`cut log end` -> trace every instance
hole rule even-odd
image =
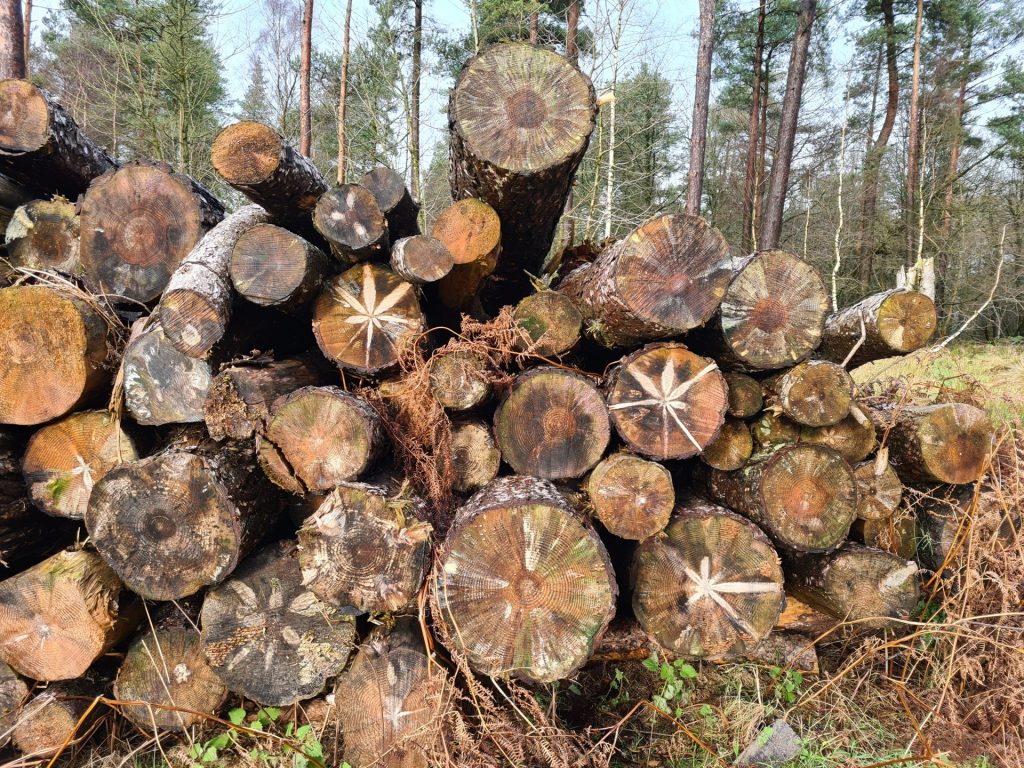
[[[392,247],[390,261],[392,269],[404,279],[415,284],[424,284],[436,282],[448,275],[455,263],[453,255],[441,241],[433,237],[424,235],[416,235],[397,240]]]
[[[431,391],[441,406],[450,411],[460,412],[470,410],[481,405],[488,399],[492,390],[491,381],[492,373],[488,362],[484,355],[471,351],[457,351],[446,353],[442,352],[432,356],[430,363],[429,378]]]
[[[88,686],[70,682],[51,685],[28,702],[19,716],[11,735],[14,746],[25,755],[34,758],[49,758],[62,749],[71,750],[82,741],[89,732],[87,715],[90,704],[89,695],[94,693]]]
[[[921,293],[910,291],[893,292],[882,302],[878,309],[876,323],[880,339],[885,342],[894,354],[906,354],[920,348],[932,338],[937,325],[937,318],[934,303],[930,298]]]
[[[867,417],[859,417],[852,414],[832,425],[820,427],[804,427],[800,429],[799,438],[801,442],[823,445],[836,451],[851,465],[861,462],[873,451],[877,443],[875,424]]]
[[[59,196],[49,200],[34,200],[19,207],[14,213],[7,227],[5,238],[8,256],[13,266],[35,270],[55,271],[70,275],[79,273],[79,241],[80,223],[74,204]]]
[[[728,414],[736,418],[745,419],[755,416],[763,408],[763,390],[761,384],[756,379],[741,373],[727,371],[724,375],[729,390],[728,403]]]
[[[342,184],[323,194],[317,203],[313,217],[314,226],[319,233],[329,241],[338,256],[349,261],[361,261],[373,258],[385,250],[389,243],[389,233],[386,219],[371,192],[358,184]]]
[[[921,293],[898,289],[872,295],[830,316],[826,324],[820,354],[824,358],[853,367],[882,358],[908,353],[923,347],[933,336],[938,321],[933,300]]]
[[[858,487],[858,517],[863,520],[883,520],[891,517],[898,507],[902,498],[903,486],[894,470],[887,463],[880,466],[877,461],[868,461],[855,466],[854,471]]]
[[[0,662],[0,747],[6,746],[10,740],[10,735],[23,706],[29,695],[29,688],[7,663]]]
[[[712,468],[726,471],[739,469],[743,467],[752,454],[753,450],[753,439],[750,429],[746,423],[740,420],[732,418],[726,418],[717,436],[706,445],[700,457],[703,462]]]
[[[273,306],[288,309],[305,304],[314,297],[328,268],[328,258],[320,250],[299,236],[273,224],[260,224],[245,232],[237,241],[232,252],[229,273],[236,291],[245,299],[260,306]]]
[[[815,360],[802,363],[772,379],[769,384],[787,416],[798,423],[810,427],[823,427],[835,424],[849,415],[853,397],[853,380],[844,368],[837,364],[826,361]]]
[[[485,278],[493,272],[497,264],[501,243],[501,223],[496,212],[491,206],[479,199],[468,198],[456,202],[440,214],[434,223],[431,234],[447,248],[454,260],[454,265],[447,275],[438,282],[439,295],[445,306],[457,309],[467,307]]]
[[[27,80],[8,79],[0,81],[0,151],[11,153],[26,153],[41,149],[47,142],[49,135],[50,114],[48,102],[41,92]]]
[[[547,357],[561,355],[573,348],[579,342],[583,317],[573,301],[567,296],[556,291],[546,290],[530,295],[519,302],[513,313],[513,318],[520,328],[524,330],[532,343],[520,341],[518,346],[521,351],[528,349],[534,354]]]
[[[953,403],[919,407],[906,407],[896,416],[896,423],[890,434],[890,457],[894,467],[902,476],[915,480],[957,484],[974,482],[980,478],[988,466],[991,455],[994,431],[991,420],[982,409],[962,403]]]
[[[387,219],[389,234],[392,240],[413,236],[419,234],[418,218],[419,206],[412,198],[401,175],[392,169],[384,166],[378,166],[362,176],[358,184],[369,190],[376,200],[380,209]]]
[[[160,322],[164,333],[177,349],[190,357],[197,358],[204,357],[214,345],[224,336],[230,317],[224,312],[222,303],[192,290],[164,292],[160,305]]]
[[[242,121],[231,125],[219,132],[212,145],[211,160],[213,167],[229,184],[248,185],[258,184],[270,178],[278,168],[282,147],[281,137],[273,128],[254,121]]]
[[[801,436],[801,427],[777,410],[770,409],[764,411],[750,426],[753,440],[756,446],[760,448],[795,443],[799,441]]]
[[[452,425],[451,464],[453,478],[452,487],[456,492],[465,494],[474,492],[486,485],[498,475],[501,461],[501,454],[491,429],[485,422],[472,420]]]
[[[172,423],[191,423],[203,421],[203,408],[212,380],[211,366],[207,361],[190,357],[176,350],[157,323],[128,344],[122,360],[125,404],[134,419],[142,425],[160,425]]]
[[[667,525],[675,503],[675,493],[670,473],[662,465],[625,453],[618,453],[602,461],[591,473],[586,484],[587,493],[595,515],[610,533],[623,539],[641,541],[660,532]]]

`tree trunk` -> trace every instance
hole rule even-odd
[[[312,49],[312,34],[313,0],[304,0],[303,8],[300,62],[300,97],[299,101],[300,123],[300,142],[299,153],[305,157],[309,157],[311,152],[312,138],[310,95],[311,63]]]
[[[454,266],[454,257],[443,243],[433,237],[425,235],[416,235],[397,240],[391,247],[390,264],[393,271],[408,282],[419,285],[436,282],[448,275]]]
[[[550,483],[529,476],[501,477],[484,488],[459,509],[449,535],[441,547],[431,579],[431,613],[443,632],[443,640],[468,659],[470,665],[480,674],[499,677],[509,674],[530,682],[544,683],[566,678],[583,665],[613,616],[618,589],[611,563],[601,540],[586,520]]]
[[[701,0],[699,14],[700,26],[696,68],[696,80],[691,128],[690,155],[685,212],[692,216],[700,216],[701,206],[706,142],[714,41],[714,32],[715,0]]]
[[[105,367],[111,350],[108,346],[108,328],[105,318],[75,294],[41,286],[19,286],[0,289],[0,359],[8,363],[0,368],[0,424],[32,425],[45,423],[68,413],[89,399],[107,382],[109,372]]]
[[[502,247],[501,234],[501,223],[495,210],[481,200],[470,198],[455,203],[442,212],[435,221],[431,235],[445,245],[454,258],[454,265],[447,275],[438,282],[438,294],[442,303],[450,309],[468,309],[473,302],[482,282],[495,270]]]
[[[827,361],[814,360],[804,362],[766,380],[765,385],[771,395],[769,401],[771,405],[776,405],[792,420],[806,427],[825,427],[837,424],[849,415],[853,399],[854,381],[843,367]]]
[[[608,377],[608,408],[612,422],[620,438],[634,451],[657,460],[689,458],[700,453],[715,437],[723,424],[728,402],[727,384],[714,361],[695,355],[679,342],[650,345],[627,356]]]
[[[728,414],[738,419],[745,419],[755,416],[763,408],[763,390],[760,382],[745,374],[734,372],[726,372],[724,377],[728,387]]]
[[[759,244],[761,250],[777,248],[780,242],[785,201],[787,194],[790,169],[805,76],[809,46],[817,3],[817,0],[801,0],[798,14],[796,36],[793,42],[776,150],[773,161]]]
[[[367,402],[335,386],[301,388],[274,401],[265,431],[260,433],[257,441],[260,463],[268,477],[281,488],[298,494],[329,491],[341,482],[353,480],[367,471],[381,454],[384,447],[384,430],[378,414]]]
[[[738,419],[727,417],[716,437],[707,444],[700,456],[701,460],[711,468],[728,471],[742,468],[749,459],[753,452],[753,439],[750,429],[746,423]]]
[[[344,20],[341,65],[339,88],[338,123],[338,148],[337,181],[339,185],[346,183],[347,148],[346,143],[346,121],[349,61],[350,57],[350,31],[352,8],[352,0],[347,0]]]
[[[21,206],[14,212],[6,231],[6,247],[8,258],[13,266],[34,270],[55,271],[72,277],[79,273],[79,217],[74,205],[59,195],[51,200],[34,200]]]
[[[497,375],[490,363],[483,354],[468,350],[457,350],[449,353],[442,349],[432,356],[429,363],[429,380],[431,393],[438,403],[449,412],[465,412],[479,407],[489,399],[492,393],[492,381]]]
[[[310,229],[309,218],[320,196],[328,190],[328,185],[314,164],[291,146],[271,127],[253,121],[240,121],[221,130],[214,140],[211,152],[211,164],[225,182],[265,209],[279,225],[297,229],[299,234],[307,235]]]
[[[157,299],[167,285],[173,272],[209,230],[222,220],[225,208],[210,192],[189,177],[171,172],[167,166],[137,164],[125,166],[96,179],[85,194],[81,209],[80,258],[86,281],[94,290],[131,301],[147,303]]]
[[[419,234],[419,226],[418,222],[419,206],[407,188],[403,179],[396,171],[384,166],[378,166],[362,176],[358,184],[372,193],[387,221],[389,235],[392,241]]]
[[[489,483],[498,475],[501,461],[501,455],[491,428],[486,422],[478,420],[468,420],[452,424],[451,450],[452,486],[454,491],[463,494],[473,493]]]
[[[192,595],[204,587],[224,580],[234,569],[240,560],[260,540],[281,507],[280,499],[258,469],[250,448],[239,444],[219,444],[202,436],[185,434],[166,451],[112,470],[95,487],[84,519],[93,543],[133,592],[151,600],[175,600]]]
[[[25,677],[47,681],[72,679],[83,675],[92,663],[129,633],[142,617],[141,604],[128,593],[113,571],[97,553],[83,550],[72,550],[59,553],[0,583],[0,658]]]
[[[329,243],[334,254],[342,263],[375,259],[386,253],[390,242],[388,223],[372,192],[357,184],[343,184],[325,192],[318,201],[313,216],[314,227]]]
[[[854,471],[858,487],[858,517],[862,520],[883,520],[891,517],[898,507],[902,498],[903,486],[895,472],[889,465],[887,460],[876,459],[855,465]]]
[[[933,336],[937,323],[935,306],[932,300],[919,292],[896,289],[871,295],[857,303],[829,316],[826,322],[819,354],[824,358],[841,364],[854,351],[847,365],[852,368],[878,359],[907,354],[923,347]],[[861,343],[862,323],[864,339]]]
[[[44,193],[59,193],[73,199],[86,190],[93,179],[114,168],[117,163],[85,136],[68,112],[56,102],[50,94],[26,81],[13,79],[0,82],[0,172],[29,187]],[[8,54],[19,56],[20,42],[18,37],[18,44],[0,46],[5,53],[0,55],[1,62]],[[4,16],[0,13],[0,29],[6,27]],[[7,0],[3,5],[13,7],[17,0]]]
[[[668,523],[675,504],[675,495],[671,474],[663,465],[623,452],[610,455],[596,466],[587,479],[585,489],[594,514],[608,532],[622,539],[641,541],[661,532]]]
[[[759,4],[757,28],[754,51],[752,98],[748,127],[748,133],[743,195],[742,251],[749,252],[754,251],[754,202],[758,183],[757,160],[761,127],[760,122],[762,65],[764,46],[764,30],[766,10],[766,0],[760,0]]]
[[[31,38],[32,0],[24,0],[23,15],[23,44],[22,44],[25,66],[25,73],[24,77],[28,78],[30,74],[31,42]]]
[[[811,354],[821,341],[823,326],[830,307],[830,299],[825,285],[817,271],[812,265],[787,252],[774,250],[759,252],[743,266],[727,288],[718,311],[705,326],[690,334],[687,341],[693,348],[716,359],[724,369],[745,371],[772,370],[796,364]]]
[[[890,553],[853,543],[848,543],[833,553],[794,555],[787,563],[787,585],[797,597],[832,616],[873,628],[898,626],[898,620],[908,620],[918,601],[917,564]]]
[[[501,237],[506,257],[499,261],[491,291],[494,306],[515,302],[529,291],[528,273],[538,276],[549,251],[576,170],[586,150],[597,112],[593,85],[575,65],[551,51],[517,42],[494,45],[465,64],[450,95],[449,112],[451,143],[450,180],[453,198],[479,197],[492,206],[501,220]]]
[[[800,429],[799,438],[801,442],[823,445],[833,449],[852,465],[862,461],[873,451],[877,443],[876,434],[876,426],[860,406],[854,403],[850,410],[850,414],[835,424],[821,427],[809,427],[805,426]]]
[[[249,230],[258,225],[267,223],[270,217],[263,208],[257,205],[248,205],[228,216],[208,232],[180,263],[171,276],[163,293],[157,310],[161,327],[167,339],[177,350],[190,357],[203,359],[223,337],[230,321],[234,296],[229,271],[233,251],[240,238]]]
[[[888,443],[892,465],[902,479],[923,482],[959,484],[971,483],[979,479],[989,466],[995,430],[987,414],[979,408],[961,403],[948,403],[927,406],[903,406],[895,413]]]
[[[606,347],[627,347],[645,341],[678,336],[705,323],[717,309],[722,295],[733,278],[737,266],[722,235],[701,218],[671,214],[648,220],[629,235],[603,251],[594,262],[582,265],[566,276],[558,289],[573,299],[583,313],[588,334]]]
[[[642,627],[666,651],[717,660],[746,654],[766,638],[781,613],[785,600],[782,569],[777,553],[765,535],[755,525],[730,511],[697,499],[687,499],[679,508],[662,537],[651,538],[641,543],[634,554],[631,577],[634,611]]]
[[[281,541],[266,547],[247,560],[226,583],[211,590],[204,601],[201,615],[202,639],[206,656],[217,675],[229,689],[261,704],[278,707],[291,705],[320,694],[328,678],[337,675],[345,666],[355,642],[355,621],[318,598],[304,586],[296,545],[289,541]],[[267,665],[267,659],[273,659],[273,667]]]
[[[100,714],[95,710],[86,718],[91,703],[90,699],[98,693],[94,687],[79,681],[52,684],[31,699],[23,708],[11,734],[14,746],[27,758],[44,759],[55,756],[62,748],[69,752],[82,742],[91,729],[92,721]]]
[[[403,345],[417,340],[424,327],[425,321],[413,286],[389,271],[373,264],[364,264],[355,266],[325,283],[313,311],[313,329],[318,345],[326,357],[335,362],[340,369],[366,376],[385,373],[397,367]]]
[[[743,514],[758,523],[780,546],[799,551],[827,551],[839,546],[846,537],[857,512],[857,488],[851,467],[834,451],[822,446],[799,444],[764,450],[754,456],[744,468],[733,472],[710,470],[706,473],[707,489],[712,499]]]
[[[529,342],[524,339],[519,341],[516,347],[522,351],[529,350],[532,354],[548,357],[557,357],[570,351],[579,341],[582,330],[582,314],[571,299],[561,293],[550,290],[543,290],[523,298],[516,306],[513,312],[513,318],[517,324],[528,336]]]
[[[905,265],[910,266],[916,262],[916,233],[917,223],[916,199],[918,183],[918,155],[920,139],[920,107],[919,102],[921,47],[921,41],[924,11],[924,0],[917,0],[913,53],[912,79],[908,125],[908,147],[906,188],[905,192],[906,204],[905,220],[906,244]]]
[[[358,483],[342,483],[332,491],[298,531],[299,559],[304,584],[324,602],[337,607],[352,606],[361,612],[394,613],[412,607],[429,568],[431,547],[431,526],[425,522],[425,505],[418,499],[404,495],[391,495],[386,488]]]
[[[534,45],[538,45],[539,35],[539,12],[534,11],[530,13],[529,20],[529,42]]]
[[[597,464],[609,442],[610,434],[608,411],[601,395],[590,379],[578,373],[551,366],[542,366],[520,373],[512,384],[508,394],[494,414],[495,435],[504,460],[518,473],[548,479],[565,479],[581,476]]]
[[[294,312],[308,305],[318,294],[326,276],[331,270],[331,261],[319,248],[293,232],[268,223],[256,225],[242,233],[231,251],[228,272],[235,291],[243,298],[256,305],[275,308],[288,312]]]
[[[413,39],[411,71],[411,88],[410,151],[410,162],[412,175],[411,188],[413,201],[421,200],[420,124],[421,65],[423,22],[422,14],[423,6],[423,0],[414,0],[414,16]]]

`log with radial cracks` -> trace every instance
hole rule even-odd
[[[608,444],[610,436],[608,412],[600,393],[588,378],[578,373],[551,366],[542,366],[525,371],[517,376],[507,396],[497,409],[494,418],[495,434],[503,458],[517,473],[550,479],[562,479],[578,477],[596,465]]]
[[[828,317],[819,353],[821,357],[842,364],[853,351],[848,366],[855,367],[877,359],[910,353],[924,346],[933,337],[937,322],[936,311],[933,301],[922,293],[897,289],[872,295]]]
[[[782,569],[777,553],[763,532],[752,523],[727,509],[696,499],[686,499],[679,505],[663,536],[642,541],[635,552],[632,569],[633,607],[641,626],[667,651],[714,659],[732,658],[750,652],[768,635],[782,611],[785,600]]]
[[[327,678],[336,675],[344,668],[355,640],[354,620],[319,599],[303,585],[295,543],[282,541],[265,548],[247,560],[228,581],[209,592],[204,600],[201,617],[202,639],[207,658],[215,672],[229,689],[264,705],[287,706],[322,692]]]
[[[474,420],[452,423],[451,452],[452,486],[456,492],[466,494],[475,492],[495,478],[499,472],[501,460],[501,454],[491,428],[486,422]]]
[[[66,414],[99,390],[106,381],[109,373],[105,366],[110,351],[108,347],[108,326],[103,316],[76,294],[40,286],[19,286],[0,289],[0,358],[5,364],[0,367],[0,423],[19,425],[41,424]]]
[[[88,411],[73,414],[36,432],[29,441],[23,461],[23,469],[30,496],[36,507],[51,515],[79,519],[83,518],[95,483],[123,462],[136,460],[138,456],[133,440],[122,430],[120,422],[109,411]]]
[[[918,565],[891,553],[853,543],[848,543],[833,553],[795,555],[787,559],[787,586],[801,600],[834,617],[857,622],[862,626],[877,628],[896,626],[899,619],[908,620],[919,600]]]
[[[725,372],[724,376],[729,389],[728,408],[729,415],[741,419],[750,418],[760,412],[763,406],[763,390],[760,382],[753,378],[744,374],[736,372]]]
[[[189,177],[172,172],[167,166],[137,164],[123,167],[96,179],[90,186],[82,202],[80,224],[80,263],[86,282],[95,291],[147,304],[160,296],[174,271],[205,234],[224,217],[224,207],[210,192]]]
[[[292,311],[304,306],[315,298],[325,277],[330,270],[330,260],[319,248],[286,229],[270,224],[260,224],[243,233],[235,244],[230,257],[229,274],[236,292],[243,298],[257,305],[273,307],[286,311]]]
[[[115,167],[115,161],[85,136],[68,112],[50,94],[25,80],[0,80],[0,172],[26,185],[44,192],[60,193],[72,198],[85,191],[92,180]]]
[[[666,343],[650,345],[624,358],[609,378],[608,407],[613,425],[620,437],[632,450],[658,460],[687,458],[698,454],[716,436],[724,421],[728,400],[727,385],[715,362],[692,353],[680,344]]]
[[[410,606],[419,591],[429,566],[431,526],[425,522],[423,502],[407,495],[391,495],[385,488],[359,483],[342,483],[328,495],[313,515],[306,519],[298,533],[299,559],[304,585],[325,602],[336,607],[352,606],[363,612],[395,612]]]
[[[251,228],[268,222],[269,216],[260,206],[252,205],[241,208],[225,218],[208,232],[175,269],[162,295],[157,312],[166,338],[182,353],[195,358],[205,357],[226,332],[231,313],[234,296],[229,271],[233,250],[240,237]]]
[[[709,469],[705,475],[707,491],[713,500],[741,513],[760,525],[779,545],[798,551],[827,551],[835,548],[844,540],[857,513],[857,489],[852,469],[834,450],[820,446],[800,444],[770,449],[754,455],[744,468],[731,472]]]
[[[417,235],[402,238],[393,243],[390,255],[390,263],[392,270],[406,281],[420,285],[437,282],[449,274],[455,264],[453,255],[441,241],[431,236],[423,235]]]
[[[80,221],[74,205],[65,198],[58,196],[50,200],[33,200],[16,209],[6,229],[5,240],[8,259],[13,266],[34,270],[56,271],[68,275],[76,275],[79,271],[79,243]]]
[[[498,265],[497,305],[516,300],[528,292],[528,273],[538,275],[547,256],[577,168],[587,148],[597,115],[594,87],[572,62],[549,50],[517,42],[496,44],[466,62],[450,95],[448,115],[450,132],[450,183],[454,200],[473,196],[488,202],[500,216],[505,255]]]
[[[371,260],[386,254],[390,241],[387,221],[371,192],[358,184],[341,184],[323,194],[317,203],[313,216],[313,223],[317,231],[328,241],[335,256],[346,262]]]
[[[675,503],[675,494],[671,474],[661,465],[627,453],[616,453],[601,461],[589,475],[585,487],[594,514],[609,533],[624,539],[640,541],[659,533],[667,524]]]
[[[947,403],[927,406],[902,406],[894,415],[894,421],[888,439],[890,461],[902,479],[921,482],[960,484],[973,482],[979,479],[988,467],[993,446],[994,430],[991,418],[981,409],[964,403]]]
[[[525,476],[500,477],[480,491],[458,510],[452,527],[439,552],[431,579],[432,616],[441,623],[451,650],[464,654],[471,666],[481,674],[499,677],[509,675],[531,682],[550,682],[568,677],[585,662],[614,614],[617,586],[608,555],[599,537],[583,517],[549,482]]]
[[[483,354],[469,350],[446,351],[442,349],[431,357],[429,365],[429,379],[431,392],[440,405],[449,411],[458,412],[471,410],[481,405],[490,397],[492,390],[491,380],[494,376],[490,363]]]
[[[856,465],[854,471],[858,487],[858,517],[862,520],[883,520],[892,516],[902,500],[903,486],[895,472],[884,458],[880,450],[879,456],[872,460]]]
[[[383,425],[376,411],[363,399],[332,386],[312,387],[303,387],[274,401],[265,429],[259,435],[257,443],[260,463],[268,477],[278,486],[297,494],[328,491],[342,482],[352,480],[368,470],[383,451],[385,440]]]
[[[156,426],[165,424],[202,422],[204,418],[203,408],[212,382],[212,371],[208,361],[187,356],[176,349],[166,337],[158,322],[152,322],[127,345],[122,361],[124,398],[127,409],[139,424]]]
[[[378,166],[362,176],[359,181],[359,185],[371,191],[387,221],[390,239],[394,241],[419,234],[418,215],[420,206],[412,197],[400,174],[388,167]]]
[[[584,327],[591,337],[608,347],[626,347],[642,342],[676,336],[703,325],[717,309],[740,263],[730,254],[728,242],[702,218],[672,213],[648,220],[621,240],[603,251],[594,262],[579,267],[564,278],[559,289],[573,299],[584,314]]]
[[[726,471],[739,469],[744,466],[753,452],[753,438],[749,427],[745,422],[727,416],[717,436],[708,443],[700,455],[700,459],[706,464],[712,468]]]
[[[227,183],[269,212],[275,221],[283,225],[298,228],[301,234],[310,229],[309,220],[319,198],[328,189],[328,185],[314,164],[289,145],[273,128],[253,121],[241,121],[222,130],[213,141],[211,160],[214,169]]]
[[[582,324],[582,314],[571,299],[561,293],[550,290],[544,290],[525,297],[517,304],[513,312],[513,318],[517,324],[526,334],[529,339],[522,339],[516,344],[520,352],[528,350],[534,354],[547,357],[561,355],[572,349],[580,339]]]
[[[61,552],[0,583],[0,659],[25,676],[38,680],[65,680],[80,677],[93,662],[130,632],[141,617],[140,605],[126,589],[113,570],[94,552],[79,550]]]
[[[416,340],[424,328],[425,321],[413,286],[388,270],[372,264],[360,264],[333,278],[324,285],[313,311],[313,329],[318,344],[324,355],[342,369],[361,375],[371,375],[386,372],[397,367],[402,345]]]
[[[801,427],[799,435],[800,442],[824,445],[836,451],[851,465],[857,464],[868,457],[877,444],[876,427],[870,417],[855,403],[849,415],[834,425],[819,427]]]
[[[233,571],[241,558],[258,542],[282,505],[255,465],[250,449],[240,444],[217,444],[202,436],[196,440],[184,440],[161,453],[114,469],[95,485],[85,518],[86,526],[98,550],[133,591],[150,600],[173,600],[187,597],[205,586],[221,582]]]
[[[450,309],[470,309],[483,280],[494,272],[502,249],[501,224],[498,215],[491,206],[479,199],[467,198],[456,202],[443,211],[434,222],[431,235],[445,246],[452,255],[454,263],[448,274],[438,281],[438,295],[442,303]]]
[[[91,731],[90,726],[98,714],[95,709],[89,713],[91,699],[100,692],[97,687],[82,681],[70,681],[52,684],[31,699],[23,708],[13,729],[11,736],[14,746],[26,757],[39,758],[49,758],[62,749],[69,753],[77,745],[82,743]]]
[[[771,395],[769,401],[778,406],[791,420],[808,427],[822,427],[836,424],[849,415],[853,398],[854,383],[849,374],[839,365],[827,361],[811,360],[800,364],[767,380],[765,384]]]
[[[688,337],[695,349],[712,356],[727,370],[752,371],[778,369],[798,363],[816,349],[822,337],[823,325],[830,305],[827,290],[818,272],[812,265],[787,252],[773,250],[756,253],[742,268],[728,286],[718,311],[705,326]]]
[[[29,688],[7,663],[0,662],[0,747],[4,747],[10,742],[11,734],[23,705],[29,697]]]

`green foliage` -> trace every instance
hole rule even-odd
[[[54,503],[58,503],[70,484],[70,478],[65,476],[52,479],[47,485],[47,489],[51,495]]]
[[[795,703],[799,697],[803,683],[803,676],[800,671],[791,669],[784,669],[773,665],[768,671],[775,684],[775,690],[777,695],[785,704],[790,705]]]
[[[218,765],[224,751],[231,750],[246,755],[254,764],[277,768],[311,768],[324,765],[324,751],[312,726],[307,724],[296,727],[294,722],[280,723],[281,709],[273,707],[261,707],[251,713],[241,706],[230,710],[227,715],[229,722],[238,728],[228,728],[201,742],[194,743],[188,753],[193,768],[203,768]],[[276,740],[264,740],[240,730],[241,728],[264,733],[278,733],[290,742],[283,744]],[[345,762],[340,768],[351,768]]]
[[[681,659],[670,662],[666,660],[661,660],[656,652],[643,661],[643,665],[647,670],[658,674],[662,682],[661,690],[652,696],[651,701],[656,707],[677,717],[682,715],[682,708],[689,700],[692,689],[692,681],[698,677],[698,672],[693,666]]]

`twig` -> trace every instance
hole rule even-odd
[[[842,363],[842,367],[845,369],[856,353],[866,340],[866,327],[863,312],[860,317],[860,329],[861,331],[859,339],[851,349]]]

